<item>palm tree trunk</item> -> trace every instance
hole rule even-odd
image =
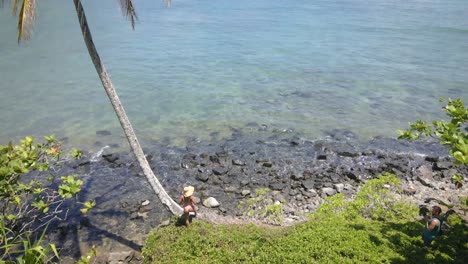
[[[181,215],[183,210],[167,193],[153,172],[139,143],[135,133],[114,88],[103,63],[101,61],[99,55],[93,42],[91,34],[86,20],[85,13],[80,0],[73,0],[74,2],[84,40],[93,63],[108,97],[109,98],[128,141],[132,151],[134,154],[145,176],[163,204],[174,214]]]

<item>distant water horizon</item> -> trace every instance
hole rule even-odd
[[[347,130],[366,138],[381,136],[396,137],[396,130],[407,128],[409,122],[419,119],[436,120],[444,117],[438,98],[461,98],[468,104],[468,0],[375,1],[353,0],[284,1],[266,0],[172,1],[172,8],[167,8],[160,1],[144,0],[135,2],[139,19],[134,31],[122,16],[115,0],[92,1],[84,0],[83,3],[96,46],[143,146],[150,147],[152,143],[164,141],[170,144],[183,146],[189,139],[210,140],[215,135],[220,139],[227,137],[236,129],[247,129],[251,123],[285,131],[293,131],[307,138],[321,138],[328,131],[335,129]],[[11,16],[11,7],[7,3],[0,11],[0,125],[0,145],[30,135],[36,137],[53,134],[60,138],[68,138],[67,146],[96,149],[112,143],[127,148],[122,130],[97,76],[82,39],[72,1],[50,0],[40,2],[34,31],[30,41],[17,45],[17,18]],[[104,136],[96,131],[109,131],[111,135]]]

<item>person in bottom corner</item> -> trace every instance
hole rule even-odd
[[[424,220],[425,224],[423,231],[423,235],[422,236],[425,248],[426,247],[430,247],[431,243],[439,233],[441,229],[442,224],[441,215],[442,211],[440,207],[438,206],[433,206],[430,217],[429,215],[424,216]]]
[[[192,196],[194,192],[194,187],[192,186],[186,186],[188,187],[184,187],[183,193],[180,197],[179,202],[183,207],[184,213],[185,223],[187,227],[190,223],[190,213],[193,212],[195,217],[197,216],[197,208],[195,204],[195,200],[193,196]]]

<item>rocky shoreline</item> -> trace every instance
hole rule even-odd
[[[322,140],[307,140],[289,131],[269,131],[263,127],[251,125],[254,134],[235,130],[230,138],[213,142],[199,142],[194,140],[185,148],[173,147],[158,143],[145,151],[152,168],[171,197],[177,199],[184,185],[193,185],[200,200],[200,214],[216,222],[240,223],[251,221],[269,224],[279,224],[274,220],[250,218],[239,205],[256,196],[254,191],[264,188],[271,190],[265,197],[266,204],[282,204],[281,225],[291,225],[304,220],[307,213],[314,212],[326,197],[340,192],[351,198],[362,183],[383,173],[388,172],[396,174],[403,182],[404,195],[418,204],[430,205],[437,202],[457,207],[458,196],[468,196],[467,188],[456,189],[450,181],[451,175],[460,174],[466,179],[468,175],[468,166],[453,166],[447,151],[435,141],[422,141],[412,142],[381,138],[363,141],[351,132],[338,130],[329,132]],[[78,174],[85,184],[78,200],[96,199],[97,205],[88,216],[81,216],[76,205],[70,204],[68,222],[57,223],[47,236],[58,245],[70,263],[84,254],[95,244],[98,249],[99,263],[117,263],[121,261],[129,263],[139,263],[138,253],[151,229],[167,222],[171,215],[160,203],[143,176],[130,153],[112,153],[112,148],[105,148],[100,155],[86,154],[81,160],[67,162],[55,170],[58,175]],[[220,204],[211,208],[201,205],[210,196]]]

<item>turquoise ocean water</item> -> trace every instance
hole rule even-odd
[[[438,97],[461,97],[468,104],[468,1],[464,0],[254,0],[174,0],[171,9],[165,8],[163,1],[135,0],[139,20],[134,31],[121,15],[116,0],[83,0],[95,43],[143,146],[150,146],[151,142],[166,139],[172,144],[183,145],[187,137],[206,139],[216,132],[221,138],[230,134],[233,128],[242,128],[252,122],[280,129],[292,129],[307,138],[319,138],[327,131],[336,128],[349,130],[369,138],[376,136],[396,137],[395,129],[407,127],[407,123],[416,119],[437,119],[443,117]],[[29,135],[40,136],[54,133],[59,137],[69,137],[69,145],[92,147],[95,141],[125,145],[121,129],[89,58],[82,39],[72,1],[48,0],[40,1],[32,40],[18,46],[16,39],[17,19],[11,16],[11,5],[6,4],[0,12],[0,145]],[[99,130],[110,130],[112,136],[100,137],[95,134]]]

